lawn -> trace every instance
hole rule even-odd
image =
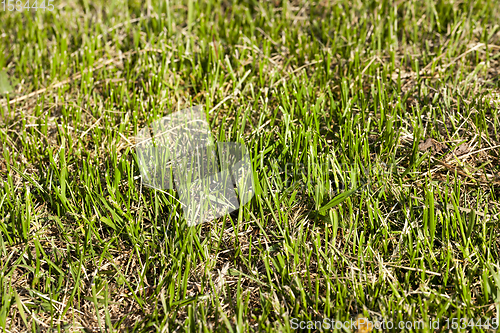
[[[367,331],[401,332],[496,331],[500,318],[500,2],[493,0],[440,0],[232,1],[58,1],[8,1],[0,5],[0,259],[0,330],[7,332],[220,332]],[[245,143],[250,155],[255,191],[253,198],[237,211],[195,226],[188,226],[175,189],[159,190],[147,187],[139,169],[136,140],[140,130],[170,113],[199,105],[204,111],[216,141]]]

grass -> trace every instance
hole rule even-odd
[[[500,3],[491,0],[359,1],[191,1],[89,1],[57,2],[53,11],[1,11],[0,73],[2,92],[0,123],[0,325],[5,332],[141,331],[294,331],[296,321],[320,321],[325,318],[345,322],[361,315],[371,321],[440,321],[439,331],[453,330],[480,332],[494,331],[491,324],[500,317],[500,122],[500,58]],[[168,113],[194,105],[203,105],[216,140],[244,142],[250,151],[257,189],[251,202],[233,214],[193,227],[187,226],[174,191],[157,191],[142,186],[134,146],[139,129]],[[414,331],[435,331],[427,325]],[[432,137],[433,148],[422,144]],[[384,331],[411,331],[395,327]]]

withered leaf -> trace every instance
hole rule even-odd
[[[467,143],[464,143],[462,144],[456,148],[454,152],[456,156],[460,156],[468,153],[469,151],[470,153],[470,148]]]
[[[431,148],[432,148],[433,155],[434,154],[438,154],[447,149],[446,145],[430,138],[429,138],[424,142],[420,142],[418,147],[421,152],[424,152]]]
[[[421,152],[427,151],[427,150],[433,146],[431,137],[430,139],[429,137],[425,142],[420,142],[418,147]]]

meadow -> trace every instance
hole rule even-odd
[[[496,331],[500,320],[500,2],[493,0],[390,0],[157,1],[59,1],[7,1],[0,5],[0,235],[0,328],[6,332],[281,332],[307,331],[370,332]],[[245,143],[250,155],[256,193],[250,202],[233,213],[193,227],[186,224],[175,190],[153,190],[142,183],[135,147],[139,129],[170,113],[201,104],[216,140]],[[394,328],[307,326],[327,318],[330,323],[359,320],[395,322]],[[437,322],[440,327],[397,327],[397,322]]]

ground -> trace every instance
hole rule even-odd
[[[329,323],[336,331],[494,331],[500,315],[500,80],[500,2],[492,0],[358,1],[160,1],[45,1],[37,4],[8,1],[0,6],[0,153],[0,326],[4,332],[195,331],[326,331]],[[250,149],[256,192],[250,203],[232,214],[192,227],[187,226],[174,190],[160,191],[143,186],[137,161],[135,137],[140,129],[169,113],[202,104],[216,140],[242,142]],[[358,319],[355,326],[336,325]]]

